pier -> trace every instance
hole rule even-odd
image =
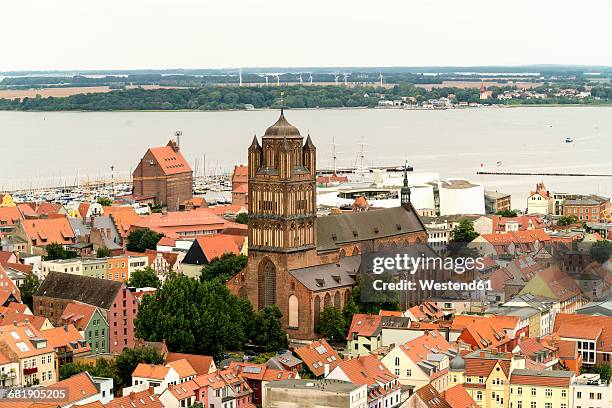
[[[479,175],[491,175],[514,176],[548,176],[571,177],[612,177],[612,174],[598,174],[576,173],[550,173],[528,172],[505,172],[483,171],[477,171],[476,174]]]

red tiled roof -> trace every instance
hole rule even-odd
[[[575,280],[563,271],[556,265],[555,265],[535,273],[549,288],[557,297],[558,300],[564,301],[580,295],[581,291]]]
[[[350,328],[347,336],[347,340],[352,340],[353,334],[357,334],[359,336],[364,336],[369,337],[375,335],[378,331],[382,320],[382,316],[377,315],[359,314],[354,314]]]
[[[157,395],[153,393],[151,389],[147,389],[139,392],[134,392],[122,397],[116,397],[112,400],[104,405],[104,408],[134,408],[132,407],[141,408],[164,408],[162,403],[159,400]]]
[[[415,394],[428,408],[460,408],[449,404],[443,397],[431,384],[427,384],[416,391]]]
[[[12,259],[14,259],[14,254],[13,252],[5,251],[0,251],[0,265],[4,265],[10,261]]]
[[[48,215],[59,214],[63,207],[61,204],[57,203],[45,202],[41,202],[36,209],[36,213],[39,215]]]
[[[205,256],[208,261],[221,256],[228,252],[236,255],[240,255],[240,249],[237,245],[233,237],[225,234],[217,234],[213,235],[199,236],[196,239]]]
[[[518,227],[519,231],[523,231],[529,229],[529,228],[540,229],[545,227],[545,225],[539,216],[529,215],[525,215],[514,217],[504,217],[496,215],[492,215],[492,230],[495,232],[505,232],[505,226],[509,223],[518,223]]]
[[[23,323],[27,322],[37,329],[37,330],[41,330],[47,321],[47,318],[43,316],[36,316],[24,313],[8,308],[0,313],[0,326],[10,325],[14,323],[14,322]],[[9,306],[14,303],[15,302],[10,302]]]
[[[193,172],[189,164],[180,151],[176,151],[173,147],[174,141],[170,141],[165,147],[158,147],[150,148],[149,150],[155,159],[165,175],[170,175],[191,172]]]
[[[164,236],[158,241],[157,245],[164,246],[169,246],[174,247],[176,244],[176,238],[173,238]]]
[[[511,363],[509,358],[489,358],[476,356],[475,357],[469,356],[464,356],[465,366],[465,376],[480,376],[487,377],[498,363],[507,377],[510,372],[510,367]],[[471,387],[475,384],[468,384]]]
[[[569,387],[571,383],[571,377],[559,377],[554,375],[555,371],[544,370],[542,371],[534,371],[528,374],[527,375],[528,370],[515,370],[511,375],[510,380],[510,384],[517,385],[542,386],[559,387]]]
[[[207,374],[211,369],[211,365],[213,364],[213,360],[211,356],[200,355],[183,353],[179,353],[169,352],[166,357],[166,364],[178,360],[185,359],[193,368],[197,374]]]
[[[558,313],[555,318],[554,327],[554,331],[559,337],[575,339],[586,339],[593,340],[598,339],[597,347],[597,351],[612,353],[612,317],[606,316],[596,316],[576,314],[572,314]]]
[[[187,211],[183,211],[169,212],[165,214],[161,213],[154,213],[140,218],[132,224],[133,226],[155,228],[164,228],[186,226],[206,226],[222,228],[226,225],[226,221],[213,213],[209,208],[199,208]]]
[[[21,213],[24,217],[33,217],[37,216],[34,206],[27,203],[20,203],[16,205],[18,206],[17,207]]]
[[[451,325],[451,329],[456,330],[462,330],[478,321],[487,318],[479,315],[454,315]]]
[[[291,371],[274,369],[268,367],[264,364],[259,364],[239,362],[232,361],[230,364],[229,369],[234,371],[244,378],[249,379],[263,381],[277,381],[296,378],[296,374]]]
[[[62,321],[67,321],[75,325],[78,330],[84,330],[88,324],[96,310],[97,307],[73,301],[67,304],[63,312],[61,317]]]
[[[349,379],[349,380],[355,384],[376,385],[380,383],[388,383],[397,379],[398,377],[390,372],[374,355],[368,355],[342,361],[338,366]]]
[[[75,236],[67,218],[62,217],[60,218],[36,219],[28,219],[22,220],[22,225],[24,230],[28,237],[32,242],[34,246],[45,246],[52,243],[64,244],[65,245],[70,244],[74,242]]]
[[[0,207],[0,225],[6,225],[11,226],[16,224],[22,217],[22,215],[18,207]]]
[[[474,340],[475,344],[471,345],[481,349],[496,348],[512,340],[506,335],[505,330],[507,323],[506,321],[498,318],[498,316],[491,316],[484,319],[479,320],[464,329],[464,331],[459,338],[465,341],[471,340],[470,337]]]
[[[78,344],[78,340],[84,340],[83,336],[80,333],[73,325],[67,325],[63,327],[56,327],[52,329],[45,330],[44,334],[48,341],[49,346],[55,349],[62,347],[67,347],[75,354],[90,352],[92,347],[87,343],[84,345]],[[76,343],[76,347],[73,347],[71,343]]]
[[[110,216],[114,223],[116,228],[120,235],[124,238],[128,235],[128,232],[133,224],[139,221],[141,218],[135,211],[133,207],[129,206],[109,206],[107,207],[103,207],[103,211],[105,215]]]
[[[472,397],[468,394],[464,387],[460,384],[458,384],[444,392],[444,398],[452,408],[479,408],[479,407]]]
[[[89,210],[91,204],[83,202],[79,204],[78,209],[79,215],[84,218],[85,217],[86,217]]]
[[[320,339],[322,340],[314,341],[308,345],[301,347],[295,349],[295,352],[315,376],[320,376],[324,374],[326,364],[329,365],[329,371],[333,370],[338,365],[341,360],[337,352],[327,343],[325,339]]]
[[[21,291],[17,288],[16,284],[12,281],[6,272],[3,266],[0,263],[0,288],[1,286],[0,293],[2,298],[2,302],[0,304],[4,304],[11,294],[18,302],[22,301],[21,295]]]
[[[417,363],[428,359],[427,358],[428,354],[433,353],[437,353],[448,352],[450,345],[438,331],[434,330],[435,331],[428,332],[399,346],[400,350],[404,352],[413,362]]]
[[[437,307],[435,303],[429,302],[423,302],[422,304],[414,306],[407,310],[419,321],[423,321],[426,320],[430,321],[440,319],[444,317],[444,313],[441,309]]]
[[[131,376],[134,377],[162,380],[166,377],[170,368],[162,365],[139,363],[133,372]]]
[[[69,403],[74,403],[98,394],[98,391],[90,376],[87,372],[83,372],[56,383],[46,388],[49,389],[67,389],[68,401],[62,401],[62,405],[69,405]]]

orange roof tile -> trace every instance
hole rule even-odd
[[[158,396],[150,389],[140,391],[138,392],[131,392],[127,395],[122,397],[116,397],[111,401],[105,404],[103,408],[134,408],[132,407],[141,408],[164,408],[162,403],[159,401]]]
[[[23,358],[41,355],[42,354],[50,353],[53,351],[48,342],[43,348],[37,348],[32,340],[41,339],[45,339],[45,335],[44,335],[30,324],[25,322],[12,325],[0,326],[0,338],[2,338],[8,349],[19,358]]]
[[[24,230],[34,246],[45,246],[52,243],[64,244],[65,245],[73,243],[76,238],[67,218],[62,217],[60,218],[34,219],[26,219],[21,222]]]
[[[419,398],[424,403],[426,407],[431,408],[459,408],[449,404],[443,397],[431,384],[427,384],[419,389],[415,392],[415,396]]]
[[[93,382],[91,376],[86,372],[82,372],[64,380],[58,382],[46,388],[49,389],[67,389],[67,401],[62,401],[62,405],[69,405],[69,403],[74,403],[98,394],[97,386]]]
[[[48,322],[47,318],[43,316],[35,316],[23,313],[13,309],[6,308],[6,310],[0,313],[0,326],[12,325],[15,322],[22,323],[26,322],[30,324],[38,330],[41,330],[47,321]],[[14,303],[12,301],[9,305]]]
[[[67,326],[57,327],[50,329],[44,331],[44,335],[47,339],[49,346],[55,349],[62,347],[68,347],[74,354],[87,353],[91,351],[91,347],[85,340],[76,327],[72,325],[65,325]],[[80,340],[82,344],[78,344]]]
[[[325,339],[320,339],[322,340],[314,341],[306,346],[300,347],[295,349],[295,352],[315,376],[320,376],[324,374],[326,363],[329,367],[329,371],[333,370],[340,362],[340,357],[336,351],[327,343]]]
[[[572,339],[586,339],[593,340],[598,339],[597,351],[602,352],[612,352],[612,317],[606,316],[596,316],[576,314],[572,314],[558,313],[555,318],[554,327],[554,331],[560,337]]]
[[[511,375],[510,379],[510,383],[514,385],[522,385],[556,387],[561,387],[565,388],[570,386],[572,378],[575,373],[566,371],[546,370],[541,371],[539,370],[514,370]]]
[[[498,318],[498,316],[491,316],[477,321],[465,328],[463,333],[458,337],[462,340],[467,341],[473,339],[475,343],[471,345],[483,349],[496,348],[512,340],[506,335],[504,328],[507,326],[507,321]],[[465,336],[467,332],[470,336]]]
[[[48,215],[59,214],[63,207],[61,204],[57,203],[45,202],[41,202],[36,209],[36,213],[39,215]]]
[[[412,361],[416,363],[427,360],[428,354],[433,353],[444,353],[448,352],[450,345],[438,331],[434,330],[435,331],[428,332],[399,346],[400,350],[409,357]]]
[[[0,225],[6,225],[11,226],[16,224],[22,217],[22,215],[18,207],[0,207]]]
[[[186,359],[179,359],[167,363],[166,366],[173,368],[178,374],[180,378],[184,378],[194,376],[196,375],[196,372]]]
[[[149,150],[155,159],[165,175],[170,175],[191,172],[193,172],[189,164],[180,151],[175,150],[172,145],[176,146],[175,142],[171,140],[166,146],[150,148]]]
[[[357,334],[359,336],[364,336],[369,337],[377,334],[382,320],[382,316],[377,315],[359,314],[354,314],[350,328],[347,336],[347,340],[352,340],[353,334]]]
[[[71,323],[75,325],[77,329],[81,331],[85,329],[89,323],[92,317],[96,310],[96,307],[78,302],[72,301],[67,304],[63,312],[61,317],[62,321],[66,321]]]
[[[452,408],[480,408],[471,396],[470,396],[462,385],[458,384],[444,392],[444,399],[449,403]]]
[[[212,363],[213,365],[213,360],[211,356],[200,355],[183,353],[179,353],[169,352],[166,357],[166,364],[174,361],[183,359],[189,362],[190,366],[194,369],[197,374],[207,374],[211,369]]]
[[[146,378],[153,379],[163,380],[166,376],[170,368],[162,365],[149,364],[143,363],[139,363],[136,368],[132,374],[132,377]]]
[[[349,380],[355,384],[376,385],[380,383],[385,384],[396,380],[398,377],[390,372],[374,355],[368,355],[342,361],[338,366],[349,379]]]
[[[214,234],[216,235],[198,236],[196,239],[207,260],[210,261],[227,253],[238,255],[240,254],[240,249],[237,245],[233,237],[225,234]]]

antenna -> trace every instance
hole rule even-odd
[[[180,151],[180,138],[182,134],[182,132],[181,130],[177,130],[174,132],[174,136],[175,136],[177,141],[177,145]]]

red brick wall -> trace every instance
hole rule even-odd
[[[107,316],[109,323],[109,351],[116,354],[121,353],[124,348],[133,348],[135,343],[135,330],[134,323],[137,313],[137,302],[131,291],[124,286],[117,296],[112,306],[108,312]]]

